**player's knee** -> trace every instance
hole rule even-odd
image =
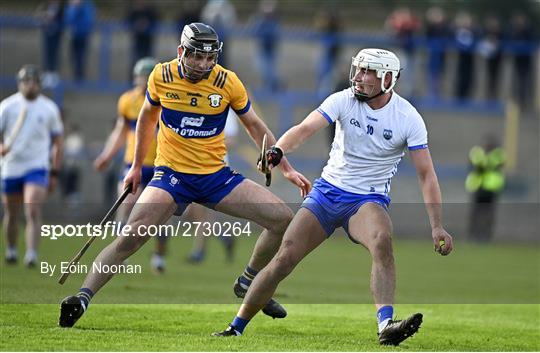
[[[31,203],[27,203],[25,206],[25,216],[27,220],[27,222],[31,222],[36,220],[40,217],[41,213],[39,204]]]
[[[271,227],[269,229],[271,232],[279,234],[284,234],[287,228],[291,222],[294,216],[294,212],[286,205],[282,205],[279,210],[279,213],[276,221],[272,223]]]
[[[149,237],[146,233],[141,233],[142,226],[141,228],[142,223],[138,222],[134,222],[130,221],[124,227],[122,231],[122,235],[116,248],[116,251],[120,253],[124,253],[129,255],[137,251],[141,246],[145,244]]]
[[[276,255],[271,266],[271,270],[277,278],[282,279],[292,272],[297,263],[293,254],[290,250],[293,245],[293,241],[287,240],[283,242],[282,246]]]
[[[371,252],[374,259],[383,260],[388,260],[393,259],[392,238],[390,232],[383,230],[379,230],[374,232],[372,240]]]
[[[19,218],[19,212],[15,210],[10,210],[7,208],[6,207],[3,218],[5,222],[9,224],[14,222],[18,222]]]

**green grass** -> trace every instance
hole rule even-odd
[[[264,316],[257,316],[246,330],[244,336],[239,338],[217,338],[209,336],[211,332],[224,329],[235,311],[236,305],[93,305],[88,313],[71,329],[61,329],[56,326],[58,307],[54,305],[35,305],[7,304],[1,306],[0,313],[2,324],[0,350],[62,351],[202,351],[386,351],[390,350],[439,351],[538,351],[540,339],[538,327],[530,324],[531,316],[538,313],[538,305],[397,305],[397,310],[402,313],[420,310],[425,314],[425,321],[419,333],[401,345],[398,349],[381,347],[377,344],[373,308],[369,305],[330,305],[298,304],[288,305],[289,317],[283,320],[272,320]]]
[[[90,309],[73,329],[57,328],[58,304],[61,298],[77,291],[84,275],[72,275],[63,287],[56,283],[57,275],[50,277],[19,266],[2,266],[0,272],[0,349],[20,351],[257,351],[384,351],[397,349],[382,347],[377,344],[375,314],[369,290],[370,257],[363,248],[338,237],[329,241],[310,255],[278,289],[277,298],[287,306],[289,316],[282,320],[272,320],[263,315],[257,315],[241,338],[220,339],[209,336],[212,332],[224,329],[236,312],[239,301],[234,298],[231,290],[233,280],[243,270],[255,239],[242,239],[237,242],[237,258],[232,264],[226,263],[218,241],[209,241],[209,259],[200,266],[187,265],[184,261],[191,245],[190,239],[174,239],[170,244],[167,272],[159,277],[150,271],[148,261],[153,245],[149,243],[129,261],[143,265],[143,274],[117,276],[96,296]],[[425,321],[419,333],[403,343],[397,350],[433,351],[540,351],[540,251],[538,247],[501,245],[478,246],[457,242],[456,252],[447,258],[434,254],[430,242],[397,240],[395,248],[398,277],[395,312],[399,318],[415,312],[423,312]],[[40,260],[55,263],[69,260],[86,239],[43,240]],[[88,264],[105,243],[97,240],[82,261]]]

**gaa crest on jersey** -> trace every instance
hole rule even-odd
[[[393,134],[392,130],[388,129],[384,129],[383,133],[383,137],[387,140],[390,140],[392,138]]]
[[[210,106],[214,108],[219,107],[221,103],[222,98],[224,98],[220,95],[215,93],[210,95],[209,94],[208,98],[210,102]]]

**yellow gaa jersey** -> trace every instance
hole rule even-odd
[[[135,131],[137,119],[141,108],[144,102],[145,97],[144,93],[140,93],[136,88],[134,88],[121,95],[118,102],[118,112],[119,116],[124,118],[126,123],[129,125],[130,129],[128,133],[124,158],[124,162],[130,165],[133,161],[135,149]],[[143,162],[143,166],[153,166],[156,155],[156,149],[157,141],[155,137]]]
[[[152,105],[161,105],[161,113],[159,125],[156,166],[166,166],[177,172],[196,174],[211,174],[225,166],[224,158],[227,152],[225,143],[224,130],[230,106],[238,114],[245,114],[250,108],[250,102],[244,86],[235,73],[216,64],[208,78],[195,83],[188,82],[184,77],[177,58],[169,62],[157,64],[150,76],[148,82],[147,99]]]

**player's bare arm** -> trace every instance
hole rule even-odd
[[[109,136],[106,142],[104,149],[94,162],[94,168],[99,171],[103,171],[108,165],[114,156],[125,144],[128,132],[129,132],[129,126],[126,122],[124,117],[120,116],[117,119],[115,126],[113,130]]]
[[[442,198],[437,176],[434,169],[429,149],[428,148],[410,151],[410,156],[415,166],[421,190],[428,214],[432,230],[432,235],[436,252],[444,256],[449,254],[453,248],[453,243],[451,235],[443,228],[442,221]]]
[[[244,114],[239,115],[240,120],[250,136],[260,149],[264,134],[267,134],[268,143],[272,145],[276,144],[276,139],[270,130],[262,120],[258,116],[252,108],[251,108]],[[302,197],[304,197],[311,189],[311,182],[303,175],[295,170],[284,157],[279,165],[283,174],[290,182],[299,187]]]
[[[135,154],[132,166],[129,171],[124,180],[124,189],[127,185],[132,184],[132,192],[135,193],[140,183],[141,175],[141,169],[145,158],[155,133],[155,127],[158,121],[161,108],[160,106],[154,106],[147,100],[145,100],[138,117],[136,129],[136,133]]]
[[[327,121],[318,111],[313,111],[299,124],[290,129],[276,142],[275,147],[281,149],[283,155],[276,164],[281,167],[284,159],[286,160],[284,156],[285,152],[291,152],[297,148],[318,131],[329,125]],[[273,164],[270,162],[269,169],[273,169]],[[303,198],[307,193],[302,193]],[[308,191],[311,189],[311,184]]]
[[[276,147],[278,147],[282,150],[284,154],[295,150],[318,131],[328,126],[329,124],[322,114],[315,110],[308,115],[301,123],[289,129],[276,143]]]
[[[280,166],[285,154],[296,149],[315,133],[328,125],[327,120],[317,111],[313,111],[299,124],[289,129],[276,143],[267,153],[269,164],[268,168],[271,169],[276,165]],[[258,167],[261,172],[261,164],[259,163]]]
[[[270,145],[275,144],[276,140],[274,135],[264,122],[256,113],[252,107],[244,114],[239,114],[239,119],[249,135],[257,146],[260,149],[264,134],[267,134],[267,140]]]

